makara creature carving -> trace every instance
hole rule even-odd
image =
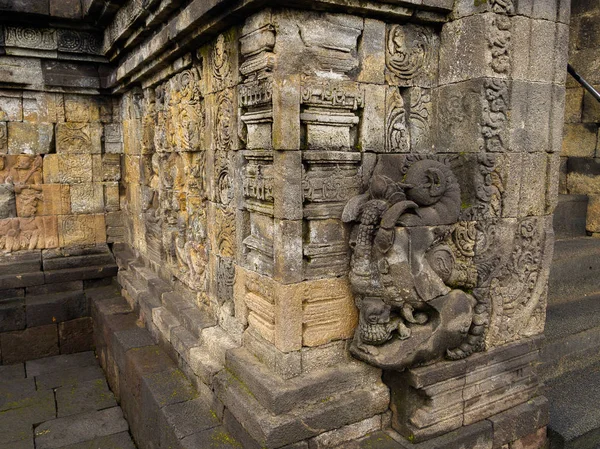
[[[360,317],[351,350],[356,357],[379,367],[390,369],[401,369],[443,358],[460,359],[482,349],[487,317],[478,315],[481,307],[470,292],[467,283],[456,282],[456,271],[465,269],[464,264],[472,263],[455,255],[457,247],[464,246],[465,233],[459,220],[461,209],[461,197],[459,184],[451,169],[443,162],[431,159],[420,159],[409,165],[382,168],[386,163],[380,160],[366,192],[351,199],[344,208],[342,220],[354,223],[351,240],[352,253],[350,279],[360,313]]]

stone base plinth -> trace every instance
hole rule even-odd
[[[542,338],[536,337],[485,352],[457,362],[442,362],[427,366],[408,370],[402,373],[386,372],[384,379],[392,391],[391,408],[393,412],[392,427],[411,442],[421,442],[487,419],[498,424],[510,421],[506,431],[519,427],[518,435],[512,435],[508,442],[533,432],[547,423],[547,401],[538,396],[539,383],[535,368],[539,363],[539,348]],[[514,418],[508,418],[502,414],[506,413]],[[498,431],[495,423],[494,432]]]

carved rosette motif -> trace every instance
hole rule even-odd
[[[5,41],[5,45],[10,46],[21,47],[42,50],[56,50],[57,46],[55,30],[47,29],[24,27],[7,27],[6,30]]]

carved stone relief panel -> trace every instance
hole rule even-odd
[[[57,225],[57,218],[50,216],[34,216],[26,218],[14,218],[0,219],[0,250],[8,252],[23,250],[54,248],[59,246],[59,241]]]
[[[342,275],[347,273],[348,267],[348,255],[346,230],[340,219],[344,205],[352,197],[360,192],[362,181],[360,170],[361,154],[352,152],[332,152],[306,151],[303,155],[303,171],[302,180],[303,202],[303,215],[305,219],[305,239],[303,247],[305,278],[313,278]]]
[[[8,151],[8,141],[7,126],[6,122],[0,122],[0,154],[6,154]]]
[[[487,153],[476,155],[381,155],[366,192],[356,196],[347,203],[342,218],[348,222],[356,222],[350,239],[352,251],[350,279],[361,316],[351,351],[357,357],[382,368],[399,369],[443,358],[454,360],[521,338],[536,335],[543,331],[545,290],[551,257],[552,239],[548,218],[503,219],[508,179],[506,156]]]
[[[510,148],[509,133],[509,124],[511,105],[510,95],[511,91],[510,83],[504,80],[496,79],[485,79],[461,82],[439,88],[437,94],[436,117],[437,122],[435,142],[437,151],[444,152],[459,148],[463,152],[505,152],[514,151]]]
[[[6,27],[5,32],[5,45],[12,47],[17,47],[41,50],[57,50],[57,40],[56,31],[52,29],[47,29],[28,27]]]
[[[60,123],[56,125],[56,148],[58,153],[68,153],[99,154],[102,150],[102,138],[103,128],[101,124],[97,123],[90,123],[68,122],[66,123]]]
[[[302,109],[300,119],[305,128],[305,138],[304,147],[311,150],[351,151],[356,149],[357,127],[359,121],[358,110],[364,108],[364,92],[358,83],[347,82],[325,81],[305,79],[302,86],[301,97]]]
[[[243,170],[243,185],[244,207],[248,210],[273,216],[273,156],[272,151],[252,151],[248,150],[243,153],[246,164]]]
[[[343,14],[333,14],[313,12],[301,12],[290,10],[281,10],[275,13],[274,21],[277,25],[277,37],[274,51],[277,57],[285,58],[286,63],[282,70],[285,74],[300,71],[306,75],[326,78],[349,79],[355,74],[359,66],[358,53],[358,41],[363,31],[364,24],[362,18]]]
[[[419,25],[405,24],[403,25],[388,25],[386,32],[386,82],[392,86],[411,86],[432,87],[437,83],[437,66],[439,47],[439,40],[436,34],[429,28]]]
[[[386,152],[393,153],[407,153],[411,151],[418,153],[431,153],[433,149],[432,144],[432,112],[433,108],[431,90],[417,87],[403,89],[394,87],[389,87],[386,94]]]

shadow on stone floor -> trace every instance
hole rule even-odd
[[[52,449],[56,448],[73,449],[136,449],[129,433],[129,426],[123,414],[107,384],[105,376],[96,359],[94,352],[90,351],[75,354],[54,356],[0,367],[0,449]]]

